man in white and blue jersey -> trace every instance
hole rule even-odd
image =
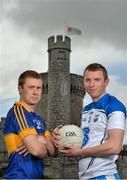
[[[84,140],[82,148],[78,148],[70,145],[66,146],[61,151],[65,156],[69,156],[74,157],[80,156],[82,158],[79,162],[79,179],[109,179],[111,180],[116,179],[120,179],[115,162],[117,159],[122,146],[124,134],[125,126],[126,111],[125,107],[118,99],[111,95],[106,93],[106,87],[108,86],[109,80],[107,70],[100,64],[94,63],[87,66],[84,72],[84,87],[87,92],[92,98],[92,102],[83,109],[81,124],[81,128],[83,129],[84,135]]]

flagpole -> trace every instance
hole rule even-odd
[[[66,30],[67,24],[64,22],[63,35],[66,36],[67,34],[66,35]]]

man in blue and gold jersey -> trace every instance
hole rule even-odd
[[[4,179],[39,179],[43,178],[44,174],[44,164],[43,159],[47,154],[52,155],[55,153],[55,149],[50,134],[46,125],[44,121],[40,116],[35,114],[34,110],[36,105],[39,101],[41,97],[42,87],[42,80],[39,74],[36,71],[28,70],[21,74],[18,80],[18,89],[20,97],[19,102],[15,103],[13,107],[9,111],[6,118],[3,130],[6,144],[9,155],[9,162],[7,167],[4,173]],[[20,154],[19,149],[22,149]]]

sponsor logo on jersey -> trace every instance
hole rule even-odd
[[[34,119],[33,120],[34,124],[35,124],[37,129],[42,129],[42,125],[40,120]]]
[[[93,117],[93,122],[94,122],[98,121],[99,117],[99,115],[95,115],[94,119]]]

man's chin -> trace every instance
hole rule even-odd
[[[38,104],[38,102],[33,102],[29,103],[30,106],[34,106]]]

